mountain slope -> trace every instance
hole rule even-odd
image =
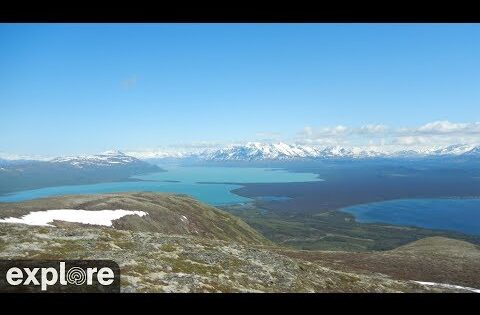
[[[103,167],[108,166],[127,165],[142,162],[137,159],[133,157],[127,155],[119,151],[107,151],[103,153],[96,155],[74,156],[60,157],[52,159],[47,162],[66,166],[71,166],[79,168],[90,167]]]
[[[382,273],[397,279],[414,280],[426,282],[445,283],[476,288],[480,288],[480,247],[468,242],[441,237],[428,237],[388,251],[370,252],[344,252],[312,251],[281,251],[291,257],[301,258],[312,262],[320,261],[327,266],[349,272],[364,273]]]
[[[21,203],[1,204],[0,211],[2,217],[14,215],[18,217],[30,212],[49,209],[70,208],[93,210],[108,209],[119,209],[141,210],[149,213],[143,217],[127,216],[114,222],[113,227],[91,226],[60,222],[54,222],[56,227],[6,223],[0,223],[0,259],[112,259],[120,265],[122,292],[467,292],[461,288],[444,287],[437,285],[426,286],[407,279],[397,280],[388,276],[369,271],[342,270],[341,266],[331,266],[329,259],[312,259],[302,251],[293,251],[271,244],[240,220],[217,209],[203,205],[188,197],[149,193],[126,193],[98,196],[76,196],[42,199]],[[187,217],[192,226],[185,223],[181,216]],[[317,256],[323,252],[312,252]]]
[[[53,159],[48,161],[19,161],[1,166],[0,177],[0,194],[10,192],[52,186],[79,184],[87,184],[111,181],[116,181],[123,180],[135,175],[163,171],[159,167],[126,155],[120,152],[108,152],[103,154],[90,156],[66,157]]]
[[[0,259],[112,259],[121,266],[121,292],[128,292],[423,292],[462,291],[430,287],[425,287],[414,282],[394,280],[382,275],[367,275],[341,271],[325,267],[321,264],[293,258],[277,253],[269,247],[254,245],[248,245],[205,238],[102,228],[67,228],[33,227],[11,224],[0,224]]]
[[[98,210],[106,209],[111,210],[119,209],[141,211],[148,213],[144,217],[135,216],[127,216],[113,222],[115,229],[148,232],[155,232],[178,235],[191,235],[213,239],[233,241],[240,243],[257,244],[269,244],[267,240],[240,219],[223,211],[199,202],[187,196],[156,193],[119,193],[117,194],[64,196],[51,198],[45,198],[18,203],[0,203],[0,218],[13,217],[20,217],[34,211],[39,211],[53,209],[67,209]],[[80,225],[68,223],[62,225]]]
[[[433,155],[458,155],[467,154],[473,150],[474,152],[475,148],[478,151],[480,147],[477,147],[473,145],[460,144],[456,144],[454,145],[450,145],[443,148],[437,149],[430,153]]]

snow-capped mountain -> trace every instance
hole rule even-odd
[[[467,153],[475,149],[479,150],[477,149],[480,148],[474,145],[466,144],[453,144],[455,145],[451,145],[432,151],[431,154],[436,155],[459,155]]]
[[[355,147],[350,148],[346,147],[337,146],[317,147],[301,145],[292,145],[283,143],[267,144],[255,142],[251,142],[244,145],[236,145],[221,149],[216,150],[204,151],[196,156],[201,159],[216,161],[239,161],[272,160],[318,159],[351,158],[353,159],[362,158],[388,157],[395,158],[411,157],[442,156],[469,156],[480,155],[480,146],[462,144],[449,146],[441,148],[421,148],[406,150],[400,150],[391,152],[383,151],[379,149],[370,149]]]
[[[202,158],[209,160],[273,160],[280,159],[303,158],[316,155],[317,151],[312,148],[305,148],[298,146],[281,143],[275,144],[264,144],[256,142],[251,142],[244,145],[237,145],[213,151],[206,151],[198,155]]]
[[[129,156],[119,151],[107,151],[97,155],[71,156],[54,158],[47,162],[54,163],[65,164],[71,166],[79,168],[88,167],[97,167],[125,165],[135,163],[141,162],[141,161],[131,156]]]
[[[347,148],[339,146],[329,146],[321,149],[317,149],[318,154],[313,157],[320,158],[361,158],[374,157],[378,157],[386,155],[386,153],[378,150],[368,149],[364,149],[357,147]]]
[[[166,151],[160,150],[156,150],[150,151],[146,150],[144,151],[127,151],[126,154],[133,157],[140,159],[154,159],[175,158],[183,158],[192,155],[192,153],[184,152]]]
[[[477,147],[474,147],[468,151],[464,153],[463,154],[463,155],[474,156],[480,156],[480,146],[475,146]]]
[[[228,160],[232,161],[249,160],[280,160],[307,159],[345,157],[355,158],[380,156],[385,153],[369,150],[365,150],[358,148],[346,148],[338,146],[319,148],[309,146],[285,144],[285,143],[266,144],[255,142],[251,142],[244,145],[237,145],[222,149],[211,151],[207,151],[198,155],[200,158],[208,160]]]
[[[132,176],[164,171],[163,169],[156,165],[140,160],[117,151],[110,151],[95,155],[60,157],[48,160],[25,160],[9,161],[4,165],[0,165],[0,194],[15,191],[62,185],[77,185],[116,181],[128,179]]]
[[[190,152],[160,151],[136,151],[125,153],[118,151],[107,151],[100,154],[92,155],[70,156],[53,158],[46,161],[48,163],[79,168],[125,166],[135,166],[150,160],[173,159],[216,161],[251,161],[274,160],[303,160],[349,158],[353,159],[374,158],[405,158],[428,157],[452,157],[459,156],[471,158],[480,157],[480,145],[464,144],[456,144],[438,148],[426,148],[404,149],[393,151],[388,151],[380,147],[369,147],[365,148],[359,147],[326,146],[322,147],[281,143],[270,143],[250,142],[245,144],[231,145],[224,148]],[[25,164],[28,160],[0,160],[0,166],[21,164]]]

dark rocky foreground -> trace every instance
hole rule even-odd
[[[143,217],[128,216],[113,222],[113,227],[90,226],[63,222],[55,222],[55,227],[33,226],[18,224],[0,223],[0,259],[113,259],[121,266],[122,292],[468,292],[468,290],[432,285],[422,285],[411,280],[428,281],[417,274],[400,275],[385,269],[369,269],[353,268],[351,263],[337,263],[339,256],[332,256],[331,252],[309,251],[296,251],[273,244],[236,217],[215,208],[207,206],[187,197],[150,193],[128,193],[106,195],[57,197],[26,202],[0,205],[1,217],[20,216],[32,211],[52,209],[83,209],[87,210],[116,209],[141,210],[149,214]],[[458,243],[452,244],[447,241],[435,240],[445,246],[442,250],[449,258],[448,263],[463,264],[464,256],[449,255],[449,249],[458,247]],[[401,270],[405,265],[393,263],[395,259],[385,260],[378,258],[376,264],[390,266],[395,270]],[[478,248],[474,245],[462,247],[474,259],[478,253]],[[422,246],[413,245],[416,254],[423,251]],[[476,284],[468,282],[457,281],[449,284]],[[403,257],[407,258],[412,255],[408,248]],[[430,246],[425,246],[424,252],[429,255]],[[402,257],[403,248],[395,253]]]

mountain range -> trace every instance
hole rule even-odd
[[[97,155],[72,156],[62,157],[57,157],[46,162],[50,163],[54,163],[72,166],[78,168],[82,168],[96,166],[98,167],[105,166],[126,165],[134,163],[138,163],[142,162],[134,157],[129,156],[119,151],[107,151]]]
[[[132,176],[153,172],[163,171],[160,167],[127,155],[117,151],[110,151],[97,155],[66,157],[62,157],[51,159],[46,161],[30,160],[5,160],[0,163],[0,194],[18,190],[32,189],[51,186],[78,184],[89,184],[93,183],[123,180]]]
[[[408,149],[393,151],[388,151],[377,148],[372,149],[368,148],[335,146],[325,146],[321,147],[295,144],[249,142],[245,144],[232,145],[217,149],[209,149],[193,152],[149,151],[129,151],[125,153],[118,151],[107,151],[100,154],[92,155],[68,156],[41,160],[44,162],[57,165],[70,166],[77,168],[122,166],[137,164],[143,160],[151,160],[182,159],[210,161],[232,161],[293,160],[342,159],[387,158],[424,157],[475,157],[480,155],[480,145],[464,144],[456,144],[438,148],[420,149]],[[24,164],[38,160],[32,159],[24,160],[0,159],[0,167],[16,164]]]
[[[40,163],[44,165],[63,167],[69,167],[79,169],[84,169],[100,167],[117,167],[122,166],[145,165],[143,161],[119,151],[107,151],[100,154],[92,155],[65,156],[42,160],[24,159],[12,160],[0,159],[0,166],[9,166],[11,169],[13,165],[17,170],[22,171],[22,168],[32,164]]]
[[[233,145],[218,149],[209,149],[194,153],[172,154],[165,152],[130,152],[128,153],[140,159],[163,159],[167,158],[186,159],[186,158],[210,161],[248,161],[271,160],[305,160],[324,159],[347,158],[357,159],[370,158],[436,157],[437,156],[449,157],[462,156],[476,156],[480,154],[480,146],[467,144],[461,144],[451,145],[439,148],[402,150],[391,152],[379,149],[372,149],[356,147],[329,146],[321,147],[281,143],[270,143],[251,142],[241,145]]]
[[[337,160],[398,159],[428,159],[441,162],[452,158],[468,161],[477,161],[480,154],[480,146],[461,144],[426,150],[404,150],[391,153],[374,150],[336,146],[326,147],[319,147],[281,143],[271,144],[267,143],[252,142],[242,145],[234,145],[219,149],[211,149],[193,153],[178,154],[140,154],[133,152],[108,151],[95,155],[67,156],[44,160],[0,160],[0,193],[51,186],[75,184],[87,184],[111,181],[120,181],[134,176],[164,170],[155,164],[159,162],[166,164],[171,161],[195,165],[205,163],[216,162],[253,163],[251,162],[269,163],[274,161],[287,162],[303,162],[323,160]]]

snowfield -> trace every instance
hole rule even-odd
[[[51,163],[61,163],[68,164],[74,166],[78,168],[82,168],[88,166],[106,166],[127,164],[134,163],[138,161],[136,158],[127,155],[119,151],[107,151],[103,153],[96,155],[74,156],[68,156],[55,158],[50,160]]]
[[[428,282],[414,281],[414,282],[427,286],[434,286],[447,288],[452,289],[461,289],[476,293],[480,293],[480,289],[470,288],[471,287],[466,287],[455,285],[445,284],[432,282]]]
[[[3,219],[0,219],[0,223],[15,223],[40,226],[55,226],[50,224],[55,220],[77,223],[107,226],[112,226],[112,221],[116,220],[128,215],[137,215],[142,217],[148,214],[143,211],[134,211],[118,209],[116,210],[87,210],[65,209],[52,209],[54,210],[38,211],[30,212],[30,213],[20,218],[11,217]]]

